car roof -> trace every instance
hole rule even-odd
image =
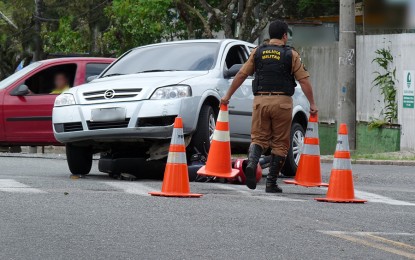
[[[243,44],[247,44],[252,45],[252,43],[247,42],[235,39],[198,39],[196,40],[188,40],[172,41],[159,43],[141,46],[134,48],[135,49],[151,46],[168,45],[172,44],[189,43],[213,43],[226,44],[234,42],[239,42]]]
[[[111,58],[93,57],[70,57],[66,58],[56,58],[39,61],[44,64],[56,63],[73,62],[85,61],[96,62],[112,63],[115,59],[116,58]]]

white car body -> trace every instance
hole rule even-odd
[[[96,153],[111,150],[116,146],[128,143],[141,144],[151,159],[158,159],[165,156],[171,136],[174,117],[179,116],[183,117],[184,131],[189,143],[192,136],[197,130],[198,122],[201,109],[204,104],[209,104],[217,111],[220,98],[225,94],[231,83],[233,78],[226,76],[229,69],[227,65],[231,59],[228,55],[240,55],[244,62],[255,45],[246,42],[235,40],[196,40],[192,41],[169,42],[140,47],[132,51],[147,48],[181,48],[181,44],[196,46],[200,44],[216,44],[215,62],[210,69],[198,71],[166,71],[130,74],[105,77],[106,73],[119,62],[123,62],[124,57],[128,57],[128,53],[115,62],[96,79],[89,83],[69,90],[61,95],[67,95],[57,99],[53,112],[54,133],[57,140],[65,144],[84,146],[91,145]],[[251,121],[253,96],[251,86],[253,77],[249,77],[238,90],[230,101],[229,108],[231,132],[231,141],[234,146],[247,146],[250,142]],[[309,108],[309,103],[298,86],[293,97],[294,103],[293,115],[305,129]],[[190,86],[191,94],[185,97],[153,100],[152,96],[156,90],[168,86]],[[152,60],[146,61],[151,64]]]

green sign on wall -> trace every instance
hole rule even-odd
[[[407,70],[408,71],[404,71],[404,75],[403,96],[403,108],[414,108],[415,84],[415,71],[411,71]]]

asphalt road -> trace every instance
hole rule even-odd
[[[283,185],[284,193],[280,195],[265,195],[263,179],[257,191],[250,191],[243,186],[215,183],[191,183],[191,191],[205,194],[201,199],[148,197],[147,192],[160,190],[161,180],[140,180],[133,182],[114,180],[94,170],[86,179],[70,180],[65,160],[0,157],[0,259],[415,259],[415,170],[411,167],[354,165],[356,195],[370,200],[367,204],[337,204],[317,202],[312,198],[324,196],[326,191],[322,188],[306,188]],[[323,179],[327,182],[330,165],[323,165]]]

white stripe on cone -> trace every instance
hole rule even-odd
[[[167,161],[168,163],[181,164],[187,164],[186,157],[186,153],[182,152],[169,152]]]
[[[315,138],[319,138],[318,129],[318,123],[313,122],[309,122],[307,126],[306,133],[305,137]]]
[[[319,157],[320,153],[320,149],[319,145],[304,144],[303,146],[303,150],[302,154],[311,155],[318,155]]]
[[[333,163],[333,168],[331,169],[340,170],[351,170],[351,161],[350,159],[338,158],[334,158]]]
[[[230,135],[229,131],[214,130],[216,131],[214,131],[213,140],[214,140],[222,142],[229,142],[230,140]]]
[[[183,129],[181,128],[174,128],[171,142],[172,145],[184,145],[184,138]]]
[[[229,116],[228,111],[222,111],[222,109],[219,113],[217,120],[219,122],[229,122]]]
[[[336,148],[336,151],[349,151],[349,146],[348,135],[339,134],[338,136]]]

